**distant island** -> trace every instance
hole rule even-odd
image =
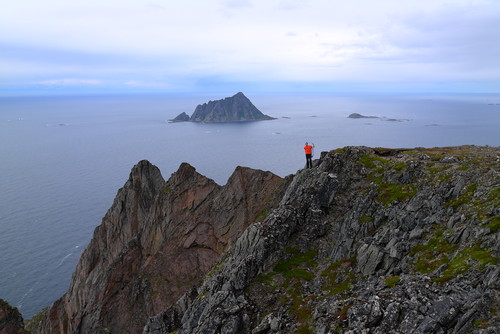
[[[212,101],[197,106],[191,117],[184,112],[178,115],[176,118],[169,120],[169,122],[211,122],[215,123],[228,122],[242,122],[264,120],[273,120],[274,118],[264,114],[258,109],[252,103],[241,91],[234,95],[220,100]]]
[[[397,119],[384,117],[374,116],[367,116],[357,113],[353,113],[349,115],[348,118],[355,119],[379,119],[383,121],[396,122],[402,122],[411,121],[408,119]]]
[[[363,118],[380,118],[376,116],[368,116],[362,115],[358,113],[353,113],[349,115],[348,118],[352,118],[356,119]]]

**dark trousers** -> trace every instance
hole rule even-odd
[[[307,168],[312,168],[312,155],[310,154],[306,154],[306,162]]]

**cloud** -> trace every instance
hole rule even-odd
[[[191,82],[200,82],[198,78],[215,77],[228,82],[300,82],[332,82],[348,80],[354,82],[433,80],[464,80],[487,81],[500,77],[498,61],[500,57],[500,29],[495,29],[500,19],[500,2],[487,0],[426,0],[407,2],[402,6],[399,0],[353,0],[345,2],[326,0],[258,0],[157,1],[129,0],[43,1],[18,0],[4,5],[0,14],[0,82],[58,82],[54,78],[94,78],[103,85],[114,83],[129,87],[156,87],[167,81],[166,89]],[[71,85],[71,79],[60,79],[59,84]]]
[[[36,84],[44,86],[98,86],[103,84],[100,80],[92,79],[83,79],[69,78],[66,78],[62,79],[58,79],[46,80],[34,83]]]
[[[153,10],[159,10],[163,11],[167,9],[166,8],[164,5],[156,3],[149,3],[145,5],[146,7],[147,8]]]
[[[236,9],[249,8],[253,7],[252,2],[249,0],[227,0],[223,2],[223,6],[228,9]]]
[[[166,88],[170,87],[168,84],[160,82],[142,82],[134,80],[129,80],[124,83],[127,86],[137,87],[148,88]]]

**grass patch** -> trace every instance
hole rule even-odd
[[[472,202],[474,193],[477,189],[477,184],[473,184],[469,186],[468,186],[465,192],[457,198],[449,201],[449,205],[456,209],[457,208],[461,206],[466,204],[470,204]]]
[[[358,160],[358,162],[362,163],[366,168],[371,169],[380,168],[379,165],[385,166],[389,166],[389,161],[385,159],[371,155],[362,155]]]
[[[492,218],[490,222],[482,226],[484,228],[488,228],[490,229],[490,233],[497,233],[500,229],[500,216],[496,216]]]
[[[293,333],[298,334],[311,334],[314,332],[308,327],[310,326],[303,324],[305,325],[302,325]]]
[[[367,168],[374,171],[367,176],[367,178],[378,185],[379,194],[375,199],[387,206],[391,203],[396,200],[400,202],[405,201],[413,197],[416,193],[416,187],[413,185],[404,185],[389,183],[384,180],[384,173],[386,169],[391,169],[397,172],[401,172],[408,167],[406,163],[402,162],[395,162],[371,155],[363,155],[357,160]]]
[[[409,254],[411,256],[417,256],[416,261],[414,264],[414,270],[423,274],[427,274],[434,271],[444,264],[448,264],[450,260],[449,256],[458,249],[458,245],[449,243],[449,242],[443,238],[444,231],[438,228],[433,234],[431,239],[425,244],[421,244],[414,247]]]
[[[301,253],[295,248],[288,248],[285,252],[292,255],[289,259],[282,261],[275,265],[274,272],[282,274],[286,278],[299,278],[309,280],[314,278],[314,274],[308,271],[307,269],[299,268],[300,266],[304,266],[307,268],[313,268],[317,266],[317,264],[314,258],[317,254],[317,250],[311,250],[305,253]]]
[[[402,162],[396,162],[394,165],[394,169],[399,172],[401,172],[405,170],[408,166],[406,163]]]
[[[400,277],[398,276],[394,276],[385,279],[385,283],[386,287],[391,288],[395,286],[400,280]]]
[[[368,223],[373,221],[373,218],[372,217],[367,215],[363,215],[359,220],[359,223],[362,224]]]
[[[394,201],[402,202],[408,200],[414,196],[417,192],[414,186],[412,185],[387,184],[385,185],[381,185],[379,189],[379,193],[376,199],[387,206]]]
[[[338,148],[332,151],[334,154],[341,154],[345,152],[346,151],[345,148]]]
[[[466,248],[459,252],[448,265],[446,269],[439,278],[433,278],[433,281],[440,283],[448,281],[461,274],[467,271],[473,267],[482,270],[489,264],[499,264],[500,260],[492,255],[492,251],[482,248],[478,245]]]
[[[309,295],[304,290],[307,281],[320,279],[322,284],[321,287],[326,295],[330,296],[343,293],[350,289],[355,278],[354,269],[356,261],[355,258],[351,258],[335,262],[329,264],[327,268],[322,270],[318,269],[318,264],[315,260],[317,253],[316,248],[307,252],[300,252],[296,247],[290,247],[285,250],[285,259],[277,263],[271,272],[260,274],[254,281],[254,283],[263,285],[255,288],[263,291],[263,293],[274,294],[279,288],[279,294],[276,302],[280,305],[287,305],[288,310],[290,316],[296,319],[298,327],[294,333],[313,333],[314,324],[313,321],[313,305],[319,300],[325,298],[325,296]],[[350,305],[343,310],[346,313]],[[345,313],[343,317],[348,317]]]
[[[479,319],[481,320],[476,320],[472,322],[472,327],[476,329],[487,329],[489,326],[489,321],[486,319]]]
[[[269,210],[266,209],[264,210],[258,214],[254,220],[256,221],[260,221],[264,219],[269,213]]]
[[[325,291],[327,291],[329,296],[336,295],[346,292],[350,289],[355,278],[355,274],[353,272],[353,268],[356,262],[354,258],[350,258],[344,260],[338,261],[331,264],[325,269],[322,271],[321,276],[325,278],[322,288]]]
[[[312,316],[312,310],[309,305],[310,297],[305,299],[302,290],[302,281],[311,281],[315,276],[314,270],[317,266],[317,263],[314,259],[317,253],[316,249],[311,250],[302,254],[297,248],[290,247],[284,252],[289,255],[288,259],[281,261],[275,265],[272,275],[274,280],[274,276],[279,274],[284,278],[284,282],[279,286],[285,291],[282,293],[281,302],[284,304],[291,304],[289,309],[291,314],[295,316],[300,326],[295,333],[312,333],[310,330],[310,323]]]

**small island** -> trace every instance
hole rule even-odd
[[[408,119],[397,119],[384,117],[374,116],[367,116],[357,113],[353,113],[349,115],[348,118],[355,119],[378,119],[382,121],[395,122],[402,122],[411,121]]]
[[[243,122],[263,120],[273,120],[274,118],[264,114],[251,103],[251,102],[241,91],[233,96],[227,98],[206,103],[197,106],[191,117],[184,112],[178,115],[176,118],[169,120],[169,122],[210,122],[214,123],[231,122]]]
[[[361,118],[378,118],[380,117],[374,116],[368,116],[362,115],[358,113],[353,113],[349,115],[348,118],[360,119]]]

